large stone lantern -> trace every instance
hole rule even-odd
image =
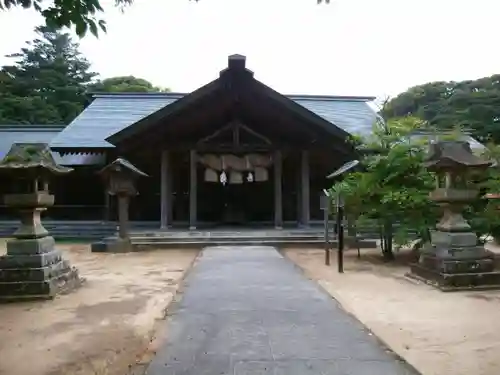
[[[100,245],[97,244],[93,246],[93,251],[120,252],[124,252],[131,251],[132,249],[129,231],[129,206],[130,198],[137,195],[136,182],[137,178],[142,177],[148,177],[148,175],[141,171],[128,161],[122,158],[119,158],[114,161],[102,169],[99,173],[104,179],[107,186],[108,194],[117,197],[118,203],[118,218],[119,224],[118,237],[106,241]]]
[[[491,162],[483,160],[472,153],[470,146],[467,142],[446,141],[431,144],[425,164],[428,169],[436,173],[436,189],[430,193],[430,199],[440,205],[443,210],[443,215],[435,230],[431,231],[431,243],[423,247],[418,263],[412,265],[410,276],[422,279],[442,290],[456,290],[478,288],[491,288],[500,286],[500,272],[494,272],[495,264],[494,255],[479,244],[477,236],[463,216],[462,211],[466,205],[478,198],[479,191],[467,185],[467,181],[471,174],[485,169],[490,166]]]
[[[18,210],[21,218],[21,224],[17,231],[11,236],[15,238],[7,242],[7,254],[0,258],[0,301],[5,301],[44,298],[52,298],[58,293],[70,291],[81,284],[81,280],[76,269],[70,266],[68,262],[62,259],[62,252],[56,249],[54,239],[43,226],[40,217],[41,213],[54,204],[54,196],[50,194],[48,183],[50,175],[70,173],[72,169],[58,165],[53,158],[49,148],[46,144],[14,144],[6,156],[0,163],[0,170],[6,179],[11,179],[17,182],[16,192],[4,196],[5,204]]]

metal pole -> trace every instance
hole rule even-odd
[[[338,254],[337,252],[338,258],[338,272],[343,274],[344,270],[343,264],[344,242],[344,233],[343,222],[344,210],[343,206],[339,200],[337,208],[337,235]]]
[[[325,249],[325,265],[330,265],[330,252],[329,231],[329,211],[330,203],[328,197],[329,196],[325,196],[324,217],[324,233],[325,239],[324,237]]]

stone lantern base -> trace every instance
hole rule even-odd
[[[476,234],[471,232],[452,232],[436,231],[431,233],[431,242],[421,250],[419,262],[410,266],[411,272],[406,276],[425,282],[438,288],[443,291],[500,289],[500,271],[495,271],[495,255],[477,244]]]
[[[48,235],[40,220],[40,212],[45,208],[29,207],[41,203],[38,201],[52,201],[53,197],[44,193],[27,194],[11,195],[6,197],[6,202],[21,208],[21,226],[14,234],[15,238],[7,242],[7,254],[0,257],[0,302],[4,302],[35,299],[52,299],[58,294],[68,292],[80,286],[83,281],[79,276],[77,270],[70,266],[68,262],[62,259],[62,251],[55,249],[55,239]]]
[[[7,242],[7,255],[0,257],[0,302],[4,302],[35,299],[52,299],[58,294],[68,292],[80,286],[83,281],[79,276],[77,270],[69,265],[67,261],[62,259],[62,254],[60,250],[55,249],[54,237],[48,236],[43,238],[31,239],[15,239]]]

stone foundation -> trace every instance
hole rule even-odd
[[[496,261],[494,253],[488,251],[482,246],[477,246],[477,238],[474,233],[463,232],[453,233],[436,231],[431,234],[433,245],[429,244],[421,250],[419,262],[410,266],[411,272],[407,274],[408,277],[422,281],[443,291],[500,289],[500,271],[495,271]]]
[[[407,277],[421,281],[433,286],[443,291],[456,291],[479,290],[485,290],[500,289],[500,271],[469,273],[459,273],[453,274],[440,272],[424,267],[417,263],[410,265],[411,272],[406,275]]]
[[[113,237],[114,238],[108,238],[102,241],[96,242],[91,244],[91,252],[96,252],[117,253],[124,253],[133,251],[133,247],[130,239],[125,239]]]
[[[80,286],[84,280],[79,277],[77,269],[70,266],[68,262],[63,260],[61,251],[56,249],[53,237],[48,236],[43,238],[25,239],[15,239],[7,242],[7,255],[0,257],[0,302],[36,299],[53,299],[57,294],[66,293]]]

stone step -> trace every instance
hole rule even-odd
[[[177,239],[158,241],[138,241],[132,238],[132,245],[140,250],[154,247],[155,248],[197,247],[212,246],[222,246],[226,245],[239,246],[251,245],[252,246],[266,245],[271,246],[307,246],[322,247],[325,242],[321,239],[305,239],[283,238],[276,239],[268,238],[263,239],[261,238],[234,239],[212,239],[208,240],[204,239],[185,239],[181,240]],[[376,248],[376,242],[372,240],[364,240],[358,241],[358,244],[354,244],[346,239],[346,248],[372,248]],[[337,241],[330,241],[330,245],[333,250],[337,247]]]
[[[142,236],[132,235],[131,238],[133,242],[153,242],[176,241],[205,240],[208,241],[235,241],[233,240],[249,241],[258,239],[263,240],[290,240],[319,241],[324,242],[324,234],[312,234],[308,235],[300,234],[277,234],[257,235],[251,234],[243,235],[235,233],[236,234],[220,235],[216,234],[206,235],[189,235],[186,231],[186,234],[178,233],[180,234],[161,236],[163,235],[151,236]],[[367,240],[372,238],[358,235],[357,240]],[[330,235],[330,241],[335,240],[336,236]],[[351,240],[351,237],[346,236],[345,240]]]
[[[221,236],[217,235],[205,236],[196,236],[178,235],[176,236],[131,236],[131,240],[136,241],[159,242],[176,240],[180,241],[185,240],[189,241],[190,240],[219,240],[223,241],[228,240],[246,240],[265,239],[286,240],[290,239],[299,240],[319,240],[323,241],[325,237],[316,235],[305,236],[301,235],[269,235],[265,236],[253,235],[248,235],[244,236],[238,235],[233,235]]]
[[[117,231],[117,223],[113,222],[85,221],[62,221],[44,220],[43,225],[56,240],[69,240],[92,241],[98,240],[115,235]],[[193,231],[174,229],[167,231],[154,230],[160,223],[148,222],[131,222],[132,238],[147,237],[165,237],[176,239],[207,237],[232,237],[236,236],[251,237],[268,237],[269,232],[273,229],[258,229],[254,230],[241,228],[239,231],[238,228],[222,230],[217,229],[213,231],[200,229],[200,230]],[[305,239],[316,238],[323,238],[323,228],[319,225],[309,229],[284,229],[280,238],[286,236],[301,236]],[[14,220],[8,221],[0,221],[0,237],[9,237],[16,231],[19,226],[18,222]],[[367,230],[367,228],[360,228],[358,235],[361,238],[378,238],[378,234],[373,230]]]

